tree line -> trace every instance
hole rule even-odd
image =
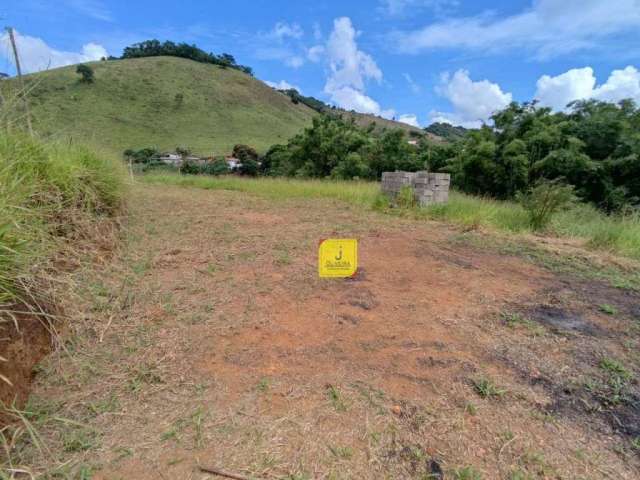
[[[453,187],[468,193],[502,199],[522,198],[543,181],[569,186],[578,198],[609,212],[640,207],[640,110],[632,100],[625,100],[616,104],[592,100],[573,102],[565,112],[554,112],[535,103],[513,103],[492,116],[492,124],[464,132],[458,128],[450,132],[453,141],[434,143],[426,134],[416,138],[399,129],[377,129],[374,123],[365,128],[358,126],[352,117],[346,120],[332,112],[316,116],[310,126],[284,144],[274,145],[260,159],[252,148],[249,156],[243,149],[234,149],[234,154],[247,160],[248,168],[241,173],[296,177],[379,180],[383,172],[399,170],[409,171],[426,170],[451,173]],[[150,152],[141,152],[143,157]]]
[[[435,169],[444,164],[449,157],[455,154],[453,144],[434,144],[422,136],[416,145],[410,144],[406,133],[400,129],[376,129],[374,122],[365,128],[359,127],[353,118],[346,120],[337,115],[322,115],[314,118],[310,127],[294,137],[285,145],[273,145],[262,159],[262,171],[268,175],[346,179],[358,178],[363,179],[379,179],[384,171],[402,170],[415,171],[427,168]]]
[[[261,162],[264,174],[302,177],[379,179],[382,172],[398,170],[413,171],[424,169],[452,173],[452,184],[461,191],[503,199],[511,199],[528,192],[542,180],[564,183],[573,187],[578,198],[608,211],[640,206],[640,110],[631,99],[617,104],[588,100],[571,103],[566,112],[554,112],[533,102],[520,104],[515,102],[492,116],[492,124],[473,130],[450,129],[454,140],[444,144],[436,144],[423,137],[414,145],[409,144],[406,134],[400,130],[375,131],[374,125],[364,129],[333,115],[317,116],[310,127],[294,137],[286,144],[271,147]]]
[[[227,53],[223,53],[219,55],[212,53],[208,53],[194,45],[190,45],[186,43],[175,43],[171,41],[161,42],[155,39],[145,41],[133,44],[125,48],[120,59],[140,58],[144,57],[163,56],[171,56],[190,59],[202,63],[217,65],[223,68],[230,68],[239,70],[249,75],[253,75],[252,68],[237,63],[233,55]],[[110,57],[110,59],[117,59],[117,57]]]
[[[560,181],[573,186],[578,197],[608,211],[619,210],[628,206],[640,206],[640,110],[632,100],[624,100],[617,104],[591,100],[571,102],[566,112],[553,113],[549,108],[539,107],[535,102],[522,104],[514,103],[493,115],[493,125],[470,131],[458,145],[456,154],[440,167],[452,174],[452,182],[458,188],[466,192],[508,199],[528,190],[541,179]]]

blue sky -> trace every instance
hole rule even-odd
[[[16,28],[24,68],[31,71],[100,58],[103,54],[119,55],[125,45],[152,38],[193,43],[208,51],[232,53],[240,63],[253,67],[256,77],[280,86],[294,85],[307,95],[347,108],[400,119],[425,126],[436,120],[474,127],[512,100],[525,101],[535,98],[557,110],[576,98],[595,98],[613,101],[629,97],[640,101],[640,0],[515,0],[511,1],[463,0],[346,0],[315,1],[253,0],[215,1],[11,0],[0,5],[1,21]],[[14,73],[6,35],[0,37],[0,71]]]

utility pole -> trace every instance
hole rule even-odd
[[[14,34],[14,29],[11,27],[7,27],[7,30],[12,47],[14,56],[17,73],[21,90],[21,95],[24,105],[29,133],[33,138],[33,132],[29,107],[26,92],[25,86],[22,74],[18,52]]]

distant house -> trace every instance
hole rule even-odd
[[[226,157],[225,159],[227,163],[229,170],[233,171],[237,169],[241,166],[241,161],[238,159],[234,157]]]
[[[176,166],[180,166],[182,163],[182,158],[180,155],[173,153],[165,153],[160,155],[159,160],[160,161],[166,164]]]
[[[418,145],[418,140],[412,139],[410,141],[409,139],[407,143],[411,145],[416,146]]]

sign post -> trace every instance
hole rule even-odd
[[[358,266],[358,243],[356,239],[329,239],[320,241],[318,259],[319,259],[318,268],[320,278],[341,278],[352,277],[356,274]]]

